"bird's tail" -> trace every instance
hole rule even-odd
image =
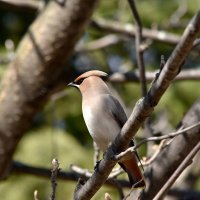
[[[144,177],[138,165],[136,156],[133,153],[129,159],[125,159],[119,162],[120,166],[127,172],[129,179],[129,180],[131,184],[134,188],[144,188],[145,186],[145,182]]]

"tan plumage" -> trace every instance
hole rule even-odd
[[[127,120],[127,117],[121,105],[117,99],[111,94],[109,89],[103,80],[107,75],[107,74],[101,71],[96,70],[92,70],[85,73],[76,78],[75,81],[69,84],[78,88],[82,95],[82,110],[84,119],[89,132],[97,146],[103,151],[105,151],[109,145],[115,138]],[[129,158],[119,163],[120,165],[128,174],[131,184],[137,187],[145,187],[145,182],[143,176],[137,164],[137,156],[133,153]]]

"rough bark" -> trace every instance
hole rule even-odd
[[[198,127],[196,128],[191,130],[182,135],[180,135],[173,139],[172,143],[166,148],[161,151],[161,152],[154,163],[146,170],[146,175],[147,179],[146,180],[148,181],[147,188],[143,194],[141,198],[146,200],[150,199],[154,199],[153,198],[177,168],[181,163],[183,160],[189,153],[200,141],[200,128]],[[198,99],[194,105],[191,108],[185,115],[181,123],[181,126],[186,127],[190,126],[200,121],[200,99]]]
[[[99,163],[98,168],[94,173],[90,179],[85,183],[80,181],[77,186],[74,196],[74,200],[84,200],[91,199],[97,191],[106,180],[109,174],[116,163],[115,155],[123,151],[127,148],[130,141],[135,135],[146,118],[152,113],[154,108],[158,103],[160,99],[167,89],[180,70],[181,65],[190,51],[197,36],[200,31],[200,12],[198,12],[193,19],[189,24],[184,32],[180,42],[176,47],[160,73],[154,81],[147,95],[137,103],[131,115],[114,141],[111,145],[107,150],[104,156],[104,159]],[[174,150],[172,155],[170,152],[169,156],[173,156]],[[182,155],[181,160],[185,159]],[[153,184],[158,184],[157,182]],[[147,187],[151,189],[151,187]],[[176,168],[172,169],[175,170]]]
[[[1,178],[5,177],[8,172],[12,155],[18,142],[30,124],[33,117],[45,102],[66,62],[70,56],[77,41],[80,37],[86,24],[90,18],[97,0],[87,0],[83,1],[79,0],[68,0],[62,5],[55,1],[50,1],[45,9],[31,26],[19,45],[16,55],[16,59],[12,62],[3,78],[0,94],[0,176]]]

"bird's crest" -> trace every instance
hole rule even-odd
[[[98,70],[90,70],[92,71],[88,71],[82,74],[73,81],[75,82],[79,82],[79,80],[81,80],[91,76],[106,77],[108,76],[108,74],[102,71]]]

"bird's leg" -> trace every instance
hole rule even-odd
[[[93,142],[94,152],[94,170],[97,171],[98,171],[98,168],[101,160],[99,159],[100,155],[100,150],[95,142]]]
[[[98,172],[99,165],[101,161],[102,160],[98,160],[97,159],[96,164],[94,168],[94,170],[97,170]],[[106,153],[106,152],[107,151],[103,152],[103,160],[104,158],[104,157]]]
[[[98,161],[96,161],[96,163],[94,167],[94,170],[97,171],[98,171],[100,162],[102,161],[100,160]]]
[[[94,153],[93,162],[94,160],[94,164],[95,166],[100,157],[100,150],[95,142],[93,142]]]

